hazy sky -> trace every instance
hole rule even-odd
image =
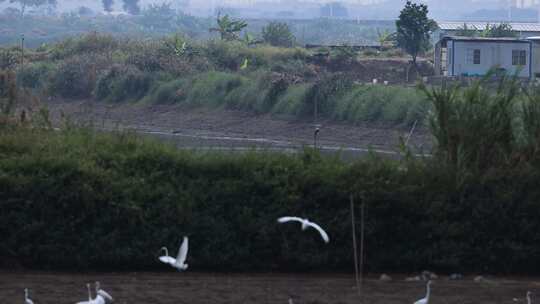
[[[141,6],[146,6],[151,3],[158,3],[169,2],[177,8],[181,8],[188,13],[196,15],[206,15],[212,13],[212,8],[223,7],[239,8],[244,12],[252,12],[250,17],[271,16],[272,12],[287,11],[295,11],[295,16],[308,17],[317,17],[320,5],[330,2],[343,2],[349,9],[350,18],[373,19],[392,19],[396,17],[406,0],[140,0]],[[428,3],[433,19],[460,20],[464,18],[485,18],[489,20],[498,21],[506,15],[505,11],[510,7],[514,7],[514,11],[519,12],[519,8],[526,8],[530,10],[527,18],[536,20],[534,9],[540,8],[540,0],[417,0],[417,2]],[[73,11],[82,6],[86,6],[101,12],[101,0],[59,0],[59,11]],[[498,15],[482,14],[487,10],[499,10]],[[115,0],[115,9],[120,11],[122,0]],[[180,3],[189,3],[188,9]],[[7,0],[0,7],[6,7]],[[518,13],[511,13],[510,15],[518,16]]]

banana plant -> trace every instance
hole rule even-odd
[[[247,25],[246,21],[240,20],[235,20],[231,19],[228,15],[224,15],[222,18],[220,14],[218,14],[217,19],[217,23],[218,27],[209,29],[212,32],[218,32],[222,40],[231,41],[239,39],[239,34]]]

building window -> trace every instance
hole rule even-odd
[[[517,66],[524,66],[528,63],[527,62],[526,58],[527,54],[526,50],[513,50],[512,53],[512,65]]]
[[[481,50],[479,49],[475,49],[474,52],[473,56],[474,56],[473,60],[473,64],[480,64],[481,62],[480,57],[481,59]]]
[[[479,49],[467,49],[467,56],[466,61],[467,59],[467,64],[480,64],[481,62],[481,50]]]

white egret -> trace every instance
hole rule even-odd
[[[169,256],[168,251],[166,247],[163,247],[160,249],[165,251],[165,256],[160,256],[159,259],[162,262],[171,266],[175,268],[179,271],[184,271],[188,268],[188,264],[185,263],[186,260],[189,247],[188,242],[188,237],[184,237],[178,252],[176,259],[172,257]]]
[[[287,217],[282,217],[278,219],[278,223],[285,223],[293,221],[300,222],[302,226],[302,230],[305,230],[311,227],[317,230],[321,236],[323,240],[327,243],[330,241],[328,235],[320,226],[315,223],[312,222],[307,219],[303,219],[298,217],[291,217],[285,216]]]
[[[27,288],[24,289],[25,295],[25,304],[33,304],[33,302],[29,297],[29,293]]]
[[[86,285],[87,286],[88,294],[88,301],[83,301],[76,303],[79,304],[94,304],[93,300],[92,299],[91,290],[91,286],[88,282]]]
[[[105,291],[100,288],[100,282],[96,281],[95,284],[96,296],[96,300],[100,299],[99,298],[99,297],[103,298],[105,304],[106,303],[112,302],[114,301],[112,297],[112,296]]]
[[[527,291],[526,298],[527,300],[527,304],[532,304],[531,295],[533,294],[529,291]]]
[[[414,304],[429,304],[430,294],[430,287],[433,281],[429,280],[426,285],[426,296],[423,298],[415,302]]]

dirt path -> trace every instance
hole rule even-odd
[[[23,303],[23,288],[29,288],[36,304],[54,304],[73,303],[87,299],[85,283],[100,280],[103,289],[109,292],[115,299],[115,303],[125,304],[138,303],[167,304],[250,303],[286,304],[290,294],[295,304],[310,303],[336,303],[409,304],[422,297],[425,292],[425,282],[404,282],[402,276],[391,282],[382,282],[371,278],[365,281],[363,298],[353,289],[354,281],[351,275],[279,275],[245,274],[241,275],[182,273],[172,271],[163,273],[85,274],[47,273],[0,273],[0,304]],[[499,279],[482,283],[474,283],[471,277],[460,281],[436,280],[432,287],[432,298],[430,303],[465,304],[524,303],[525,291],[540,289],[540,282],[535,278],[512,280]],[[517,302],[512,299],[519,298]]]
[[[312,121],[302,121],[283,118],[277,118],[267,114],[261,115],[246,112],[218,109],[190,108],[174,105],[106,104],[95,102],[56,102],[48,102],[53,121],[59,123],[62,112],[75,123],[87,123],[99,128],[112,129],[131,129],[162,137],[172,141],[181,147],[198,148],[247,148],[255,147],[267,149],[297,149],[307,145],[313,145],[314,125]],[[397,147],[400,137],[406,137],[409,129],[375,125],[359,125],[343,124],[327,121],[320,121],[321,129],[318,138],[318,146],[329,151],[342,150],[346,153],[363,153],[369,149],[393,153],[398,151]],[[417,128],[409,143],[417,151],[430,151],[431,144],[428,132],[422,128]]]

